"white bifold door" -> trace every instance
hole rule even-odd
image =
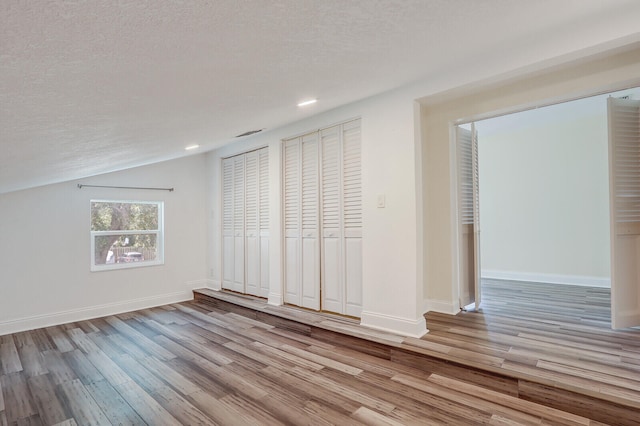
[[[477,133],[472,122],[470,130],[457,126],[456,131],[457,182],[458,228],[458,268],[460,305],[461,309],[473,304],[475,309],[479,308],[481,300],[480,234],[479,211],[478,146]]]
[[[317,131],[301,137],[285,141],[283,147],[284,163],[284,231],[285,271],[284,302],[316,310],[320,310],[320,250],[319,227],[319,181],[318,170],[319,148]]]
[[[284,169],[285,284],[285,302],[312,309],[329,311],[359,317],[362,309],[362,237],[360,119],[283,141]]]
[[[268,163],[268,147],[228,158],[222,160],[223,178],[223,274],[222,288],[267,298],[269,288],[269,278],[268,264],[269,248]]]
[[[612,328],[640,326],[640,101],[609,97],[608,103],[610,191],[611,251],[611,285],[612,307]]]

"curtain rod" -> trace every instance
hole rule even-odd
[[[166,188],[144,187],[138,187],[118,186],[114,186],[94,185],[78,184],[77,186],[80,190],[84,187],[101,188],[124,189],[150,190],[166,191],[173,192],[175,188]]]

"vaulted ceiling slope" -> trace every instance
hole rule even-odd
[[[461,83],[441,78],[453,69],[466,69],[471,82],[474,68],[491,62],[496,71],[504,72],[635,34],[640,16],[640,2],[636,0],[254,0],[184,1],[154,0],[84,1],[59,0],[37,1],[3,0],[0,4],[0,193],[113,171],[183,156],[185,145],[201,144],[200,152],[231,142],[234,136],[251,129],[274,128],[390,89],[439,76],[443,90]],[[296,103],[311,97],[320,101],[310,109],[297,109]]]

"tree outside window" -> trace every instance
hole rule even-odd
[[[144,266],[163,263],[163,250],[162,232],[163,202],[141,202],[125,201],[91,200],[92,270],[118,269],[123,267]]]

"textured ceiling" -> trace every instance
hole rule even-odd
[[[200,153],[231,141],[233,136],[252,129],[271,128],[412,82],[443,76],[455,69],[470,69],[490,62],[499,73],[635,34],[640,20],[640,2],[636,0],[279,0],[221,0],[215,1],[121,0],[117,1],[43,0],[34,1],[2,0],[0,4],[0,193],[112,171],[182,156],[186,145],[201,144]],[[320,101],[310,109],[298,110],[296,102],[316,96]]]

